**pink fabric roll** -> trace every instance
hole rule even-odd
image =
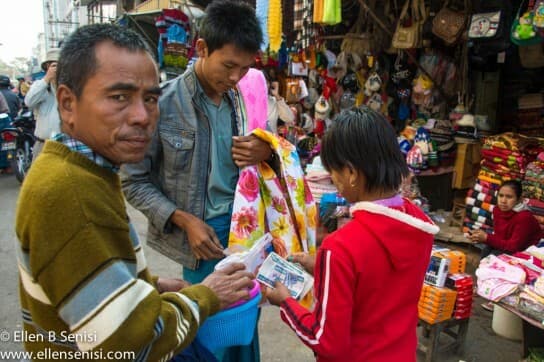
[[[265,76],[260,70],[254,68],[250,68],[247,74],[239,81],[238,86],[244,100],[248,123],[248,127],[247,131],[250,132],[257,128],[266,129],[268,106],[268,93]]]

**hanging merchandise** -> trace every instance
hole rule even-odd
[[[273,52],[278,52],[282,44],[282,11],[281,0],[269,0],[268,25],[268,31],[270,42],[270,50]]]
[[[334,25],[339,24],[342,20],[342,15],[341,0],[324,0],[323,23],[327,25]]]
[[[369,30],[368,13],[361,7],[358,17],[348,33],[344,35],[344,38],[341,44],[341,51],[346,54],[357,54],[361,59],[372,52],[372,35]]]
[[[313,23],[323,23],[323,19],[324,7],[325,0],[314,0]]]
[[[269,0],[256,0],[256,16],[259,21],[263,37],[263,42],[261,45],[261,49],[264,53],[269,44],[268,23],[269,4]]]
[[[423,0],[406,0],[400,15],[395,32],[392,39],[392,47],[399,49],[407,49],[416,48],[421,46],[421,30],[426,18],[426,12],[424,2]]]
[[[485,38],[490,38],[495,37],[498,31],[501,24],[501,17],[502,11],[498,10],[493,12],[473,14],[470,21],[468,37],[472,39]]]
[[[544,0],[539,0],[536,5],[534,9],[534,16],[533,23],[536,28],[541,32],[541,36],[543,35],[542,32],[544,29]]]
[[[510,38],[512,16],[512,7],[511,2],[502,0],[479,0],[472,3],[473,14],[470,21],[469,34],[469,55],[472,62],[483,67],[484,70],[488,70],[489,63],[496,63],[497,54],[508,49],[512,45]]]
[[[416,105],[426,106],[430,106],[432,101],[432,94],[433,82],[425,75],[421,74],[414,79],[414,83],[412,91],[412,102]]]
[[[530,0],[527,6],[525,0],[521,2],[521,3],[511,29],[511,40],[514,44],[521,45],[531,45],[540,43],[544,41],[534,23],[535,14],[534,11],[534,0]]]
[[[449,0],[447,0],[444,5],[436,15],[433,21],[432,33],[443,40],[446,45],[454,45],[460,37],[465,27],[467,16],[467,9],[466,2],[462,11],[454,11],[449,6]]]
[[[158,52],[159,66],[169,68],[175,73],[180,73],[185,69],[192,54],[191,47],[190,30],[191,30],[189,17],[181,11],[177,9],[164,9],[161,14],[155,20],[155,24],[159,33]]]

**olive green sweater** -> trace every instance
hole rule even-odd
[[[201,322],[219,310],[219,299],[208,287],[199,285],[186,288],[179,292],[158,293],[148,270],[142,248],[136,235],[129,224],[118,176],[112,171],[102,167],[60,143],[48,140],[43,152],[33,165],[23,185],[18,202],[16,221],[16,233],[19,240],[18,261],[20,276],[20,298],[25,330],[30,335],[38,335],[36,342],[25,341],[25,349],[36,354],[47,349],[55,351],[84,351],[83,359],[106,358],[107,351],[133,351],[137,360],[167,360],[191,343]]]

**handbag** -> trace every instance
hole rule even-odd
[[[341,44],[341,51],[347,54],[356,54],[362,58],[371,53],[373,47],[372,36],[370,29],[370,25],[368,21],[368,16],[365,10],[361,7],[356,21],[347,34],[346,33]]]
[[[407,0],[404,5],[399,18],[395,32],[392,39],[392,47],[399,49],[407,49],[416,48],[421,46],[421,28],[426,16],[423,0]],[[408,11],[411,7],[411,25],[407,26],[403,26],[408,16]]]
[[[456,43],[465,28],[466,20],[466,8],[462,11],[454,11],[448,7],[449,1],[447,0],[444,5],[436,15],[433,21],[432,31],[434,35],[443,40],[446,45],[452,45]]]

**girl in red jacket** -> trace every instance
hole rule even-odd
[[[530,246],[536,244],[544,236],[538,222],[529,211],[523,210],[518,212],[514,210],[521,200],[522,190],[522,186],[519,181],[511,180],[503,183],[499,189],[498,194],[498,204],[493,210],[493,234],[488,234],[481,230],[474,230],[470,232],[469,238],[474,242],[478,242],[486,244],[481,254],[482,259],[492,253],[497,254],[505,253],[510,254],[524,250]]]
[[[269,291],[268,298],[272,304],[280,306],[281,317],[295,332],[302,341],[315,352],[318,361],[382,362],[393,361],[415,361],[417,341],[416,332],[418,317],[417,305],[433,242],[433,234],[438,233],[438,227],[416,206],[397,194],[402,180],[408,173],[407,165],[400,151],[393,128],[382,115],[366,107],[341,113],[323,139],[321,158],[340,193],[351,203],[352,220],[343,227],[326,237],[313,260],[307,255],[293,257],[315,276],[314,292],[316,303],[313,311],[309,311],[292,298],[284,285],[276,283],[274,290]]]

